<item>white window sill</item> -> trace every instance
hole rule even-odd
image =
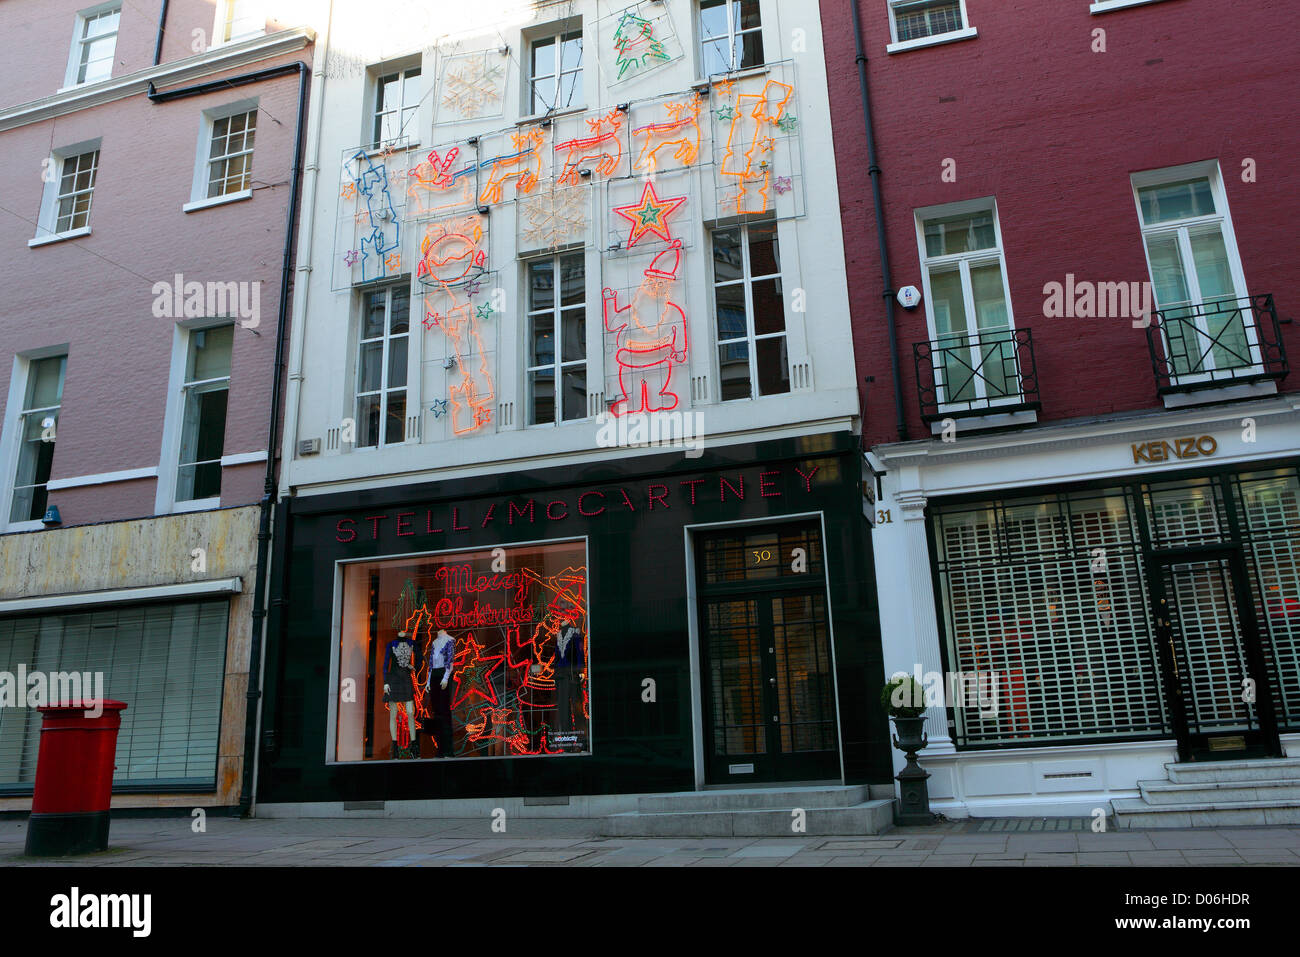
[[[1090,14],[1094,15],[1131,7],[1143,5],[1155,2],[1161,2],[1161,0],[1097,0],[1090,5]]]
[[[47,527],[39,520],[31,520],[33,521],[11,522],[4,526],[4,532],[9,533],[29,532],[32,531],[43,530]],[[56,528],[61,526],[55,525],[49,527]]]
[[[100,80],[77,83],[72,83],[61,87],[57,90],[55,96],[73,91],[92,88],[100,84],[105,83],[114,78],[111,75]]]
[[[37,237],[28,241],[27,245],[30,247],[35,247],[90,235],[92,229],[88,226],[86,226],[60,233]]]
[[[770,72],[770,66],[765,63],[758,66],[714,74],[708,77],[698,79],[692,84],[692,88],[706,85],[710,87],[722,82],[733,82],[752,77],[766,74]]]
[[[390,152],[394,155],[420,149],[422,144],[417,140],[413,140],[403,145],[391,144]],[[361,151],[367,158],[372,159],[376,157],[382,157],[385,153],[385,149],[383,146],[373,147],[364,147]]]
[[[891,43],[887,45],[886,52],[892,54],[920,48],[941,45],[953,42],[974,38],[978,35],[976,27],[967,27],[959,30],[927,37],[917,38],[911,40]]]
[[[209,51],[234,45],[249,40],[265,37],[267,33],[265,29],[253,32],[226,39],[214,40],[207,48]]]
[[[521,117],[515,125],[521,127],[540,123],[548,119],[553,121],[557,119],[580,114],[587,112],[587,107],[583,106],[570,107],[552,112]]]
[[[170,514],[175,514],[202,511],[220,508],[220,497],[215,498],[210,498],[175,502],[170,509]]]
[[[182,210],[187,213],[218,206],[251,199],[253,194],[251,189],[225,195],[199,200],[192,201],[183,205]]]

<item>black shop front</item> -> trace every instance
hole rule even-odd
[[[788,782],[889,783],[891,771],[886,722],[876,702],[883,675],[868,526],[862,512],[860,453],[856,437],[842,432],[714,448],[695,458],[659,452],[585,464],[289,499],[278,514],[258,791],[259,802],[341,802],[638,793]]]

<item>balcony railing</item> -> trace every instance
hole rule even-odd
[[[1289,371],[1273,296],[1269,294],[1236,299],[1218,299],[1199,304],[1186,304],[1155,311],[1146,332],[1159,394],[1165,394],[1284,378]]]
[[[935,341],[914,343],[914,355],[922,417],[927,422],[948,418],[1001,414],[1040,408],[1036,369],[1030,329],[1009,329],[983,332],[973,335],[949,335]]]

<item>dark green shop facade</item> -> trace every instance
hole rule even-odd
[[[640,793],[790,782],[889,783],[891,774],[886,721],[877,703],[883,672],[868,524],[862,513],[861,456],[855,436],[839,433],[705,449],[700,457],[658,453],[588,464],[289,500],[278,517],[258,790],[259,802],[333,802]]]

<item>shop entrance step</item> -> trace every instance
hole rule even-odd
[[[893,826],[893,799],[869,799],[867,786],[840,787],[764,788],[698,791],[640,796],[637,811],[606,816],[601,834],[611,837],[669,836],[742,837],[819,835],[880,834]]]
[[[1300,824],[1300,758],[1276,758],[1235,761],[1178,763],[1166,765],[1168,776],[1167,780],[1138,782],[1140,797],[1112,800],[1116,826],[1123,828]]]

